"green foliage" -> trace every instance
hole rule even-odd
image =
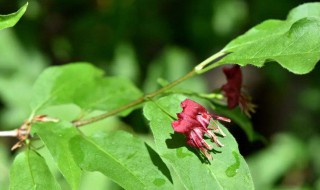
[[[218,65],[229,63],[235,63],[243,66],[249,64],[260,67],[266,62],[276,61],[283,67],[296,74],[304,74],[309,72],[313,69],[320,57],[320,37],[318,33],[320,29],[320,14],[319,16],[320,3],[308,3],[300,6],[292,10],[286,20],[268,20],[254,27],[244,34],[231,41],[230,43],[223,48],[222,52],[231,53],[220,61],[219,61]]]
[[[168,179],[154,163],[155,155],[150,154],[151,149],[147,144],[135,137],[125,132],[117,131],[119,132],[107,134],[101,133],[89,138],[82,136],[77,136],[71,139],[70,143],[75,160],[82,169],[89,171],[99,171],[113,180],[126,189],[171,189],[172,185]]]
[[[0,32],[0,58],[1,56],[0,65],[0,96],[6,107],[0,116],[0,122],[3,127],[8,128],[14,128],[21,123],[30,112],[30,108],[29,103],[32,96],[32,86],[37,77],[48,64],[48,60],[45,59],[43,55],[41,55],[39,51],[35,49],[25,47],[11,29],[7,29]]]
[[[113,65],[105,72],[121,76],[104,76],[104,72],[90,64],[81,62],[47,68],[39,77],[34,85],[31,101],[31,115],[29,122],[37,114],[45,114],[56,117],[60,122],[32,122],[30,139],[26,140],[27,148],[18,154],[13,163],[10,174],[10,189],[62,189],[67,186],[61,178],[56,179],[52,167],[54,163],[71,189],[91,188],[92,183],[99,183],[96,187],[103,189],[107,183],[109,188],[142,189],[179,189],[179,187],[189,189],[254,189],[253,179],[257,189],[271,189],[274,183],[297,163],[304,162],[309,153],[316,168],[319,168],[319,154],[315,151],[320,140],[316,136],[310,144],[311,150],[307,151],[301,142],[290,136],[282,136],[271,147],[251,158],[247,164],[240,152],[236,140],[224,126],[219,123],[227,137],[218,136],[224,147],[219,148],[212,144],[214,148],[211,152],[214,160],[207,160],[198,149],[187,146],[185,136],[173,132],[171,124],[176,114],[181,111],[180,104],[187,96],[196,96],[200,99],[210,99],[209,94],[202,94],[197,91],[206,91],[204,81],[198,76],[171,89],[166,88],[138,100],[148,101],[143,108],[144,115],[149,122],[152,134],[144,136],[119,130],[119,128],[128,128],[132,126],[118,127],[123,124],[116,116],[109,120],[91,124],[79,130],[71,121],[85,119],[117,110],[121,106],[128,105],[127,109],[117,114],[126,116],[139,105],[131,103],[144,95],[129,79],[139,82],[138,61],[133,46],[125,44],[116,49]],[[318,33],[320,26],[320,3],[308,3],[291,10],[286,20],[268,20],[251,29],[246,33],[232,41],[216,55],[227,53],[223,58],[204,70],[228,63],[244,65],[250,64],[260,67],[266,62],[275,61],[293,73],[302,74],[312,71],[320,57],[320,37]],[[24,94],[19,85],[29,89],[29,83],[46,62],[40,59],[32,66],[26,65],[20,66],[21,62],[33,60],[33,54],[23,53],[25,50],[8,38],[8,36],[3,37],[5,43],[0,54],[4,62],[0,62],[0,94],[5,100],[6,105],[16,101],[15,107],[28,101],[28,95]],[[143,85],[146,92],[157,90],[156,79],[162,87],[191,70],[193,59],[187,51],[170,47],[149,67],[146,75],[146,81]],[[213,101],[211,105],[217,112],[229,117],[246,132],[250,140],[255,140],[256,136],[250,120],[242,114],[239,108],[230,111],[226,106],[217,105]],[[18,12],[0,17],[0,30],[14,25],[26,11],[27,3]],[[225,28],[219,31],[228,31],[246,16],[246,9],[242,6],[242,12],[235,13],[230,16],[233,20],[231,24],[226,23]],[[11,81],[4,69],[20,76],[16,83]],[[242,3],[233,2],[225,4],[224,10],[231,10]],[[221,11],[214,22],[218,23],[225,14]],[[37,149],[32,145],[42,142],[45,147]],[[314,110],[318,108],[311,100],[308,106]],[[64,51],[54,47],[57,54],[64,55]],[[151,34],[152,28],[147,28],[142,32]],[[19,96],[27,96],[21,99],[22,103],[15,100]],[[1,188],[8,185],[0,179]],[[48,154],[39,154],[43,150],[48,150]],[[138,124],[142,125],[143,121],[136,118]],[[318,93],[312,92],[315,101]],[[16,53],[22,60],[15,60]],[[88,181],[81,187],[81,180]],[[16,87],[7,90],[7,85]],[[253,175],[252,180],[248,165],[249,165]],[[110,183],[104,176],[111,180],[116,183]],[[65,45],[68,46],[68,41],[62,41]],[[96,181],[91,183],[92,175]],[[6,43],[12,44],[8,49]],[[103,48],[99,48],[101,52],[105,53]],[[234,15],[242,15],[242,19]],[[193,24],[198,24],[199,18]],[[38,136],[41,141],[35,141]],[[4,167],[1,162],[0,168]]]
[[[130,79],[132,81],[137,82],[139,79],[139,75],[140,73],[136,56],[133,47],[131,47],[131,45],[124,43],[125,44],[120,44],[115,50],[115,54],[112,62],[110,70],[112,75],[119,76]]]
[[[69,183],[73,190],[77,190],[79,185],[82,171],[75,162],[69,146],[69,140],[75,136],[79,135],[79,131],[68,122],[60,122],[58,123],[50,123],[40,124],[34,125],[32,129],[34,133],[36,133],[40,137],[44,144],[48,149],[51,155],[54,159],[58,167],[63,175]]]
[[[0,177],[0,186],[5,189],[8,189],[9,185],[9,170],[8,166],[11,166],[9,154],[8,148],[0,144],[0,156],[1,154],[0,161],[0,172],[1,170]]]
[[[80,107],[84,112],[94,110],[110,111],[134,100],[140,97],[142,94],[129,80],[119,77],[103,77],[103,72],[91,65],[86,63],[76,63],[58,67],[51,67],[44,71],[39,77],[35,83],[34,88],[34,95],[31,102],[31,107],[34,113],[38,113],[44,108],[54,105],[70,104],[72,103]]]
[[[56,181],[49,169],[44,159],[39,154],[32,150],[25,150],[17,155],[11,168],[10,175],[10,190],[29,190],[44,189],[57,190],[61,189],[59,185]]]
[[[115,183],[110,179],[106,178],[102,173],[98,172],[84,172],[83,176],[81,180],[81,184],[79,188],[79,190],[84,190],[93,189],[93,188],[98,190],[102,189],[101,190],[105,189],[108,190],[108,189],[113,190],[123,190],[123,188],[119,186],[119,185]]]
[[[0,30],[10,27],[14,26],[24,14],[28,6],[28,3],[25,4],[25,5],[20,8],[17,12],[11,14],[5,15],[0,15]]]
[[[289,134],[278,134],[273,140],[271,146],[253,156],[247,160],[250,167],[255,184],[255,189],[267,190],[272,189],[273,184],[283,175],[289,170],[293,168],[299,169],[302,165],[306,159],[307,155],[307,150],[304,144],[300,140]]]
[[[167,47],[159,57],[152,62],[148,69],[148,73],[147,78],[144,85],[144,92],[151,92],[156,90],[160,87],[169,83],[168,81],[172,81],[192,70],[194,61],[189,52],[183,49],[175,47]],[[176,90],[180,89],[184,89],[195,91],[206,91],[206,81],[200,76],[196,76],[180,84],[175,87]],[[159,81],[160,85],[155,85],[155,81]],[[192,85],[193,89],[188,88]],[[162,79],[163,83],[160,83]]]
[[[242,156],[240,155],[236,141],[228,131],[223,126],[223,131],[225,131],[227,136],[219,139],[225,146],[222,148],[215,148],[213,160],[209,163],[202,159],[200,153],[190,148],[186,148],[185,139],[175,134],[171,126],[172,118],[167,114],[174,115],[181,111],[180,104],[186,97],[182,96],[172,95],[159,99],[156,103],[152,102],[147,103],[144,108],[144,114],[150,122],[150,126],[154,137],[158,152],[173,169],[177,173],[186,189],[195,189],[199,188],[204,189],[212,189],[213,187],[216,189],[253,189],[253,184],[248,166]],[[165,109],[168,113],[164,112]]]
[[[312,3],[306,3],[299,6],[295,8],[294,8],[289,12],[288,17],[289,20],[294,21],[300,20],[301,18],[308,17],[320,17],[320,13],[319,11],[320,7],[320,3],[319,2],[316,2]]]

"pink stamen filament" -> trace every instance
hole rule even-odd
[[[211,139],[217,146],[222,147],[224,146],[218,139],[216,135],[210,131],[207,131],[208,135],[212,138]]]
[[[231,119],[219,116],[212,114],[211,115],[214,119],[223,121],[227,122],[231,122]]]
[[[219,132],[221,135],[225,137],[226,135],[221,129],[219,125],[219,123],[214,120],[212,120],[214,124],[215,125],[212,125],[215,131]]]

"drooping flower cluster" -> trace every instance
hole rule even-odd
[[[219,125],[215,120],[220,120],[230,122],[229,119],[212,114],[209,114],[205,108],[199,104],[189,99],[187,99],[181,102],[182,112],[177,114],[178,120],[172,122],[172,126],[175,132],[181,133],[185,135],[187,139],[187,144],[193,147],[199,148],[202,152],[208,159],[212,158],[208,151],[213,148],[202,138],[205,134],[219,147],[225,146],[218,140],[218,138],[214,132],[218,132],[223,136],[225,136]],[[210,121],[213,122],[210,126]],[[213,128],[209,128],[211,125]],[[215,130],[213,132],[210,130]]]
[[[227,79],[227,83],[222,86],[221,89],[224,94],[227,98],[228,108],[232,109],[239,105],[241,109],[246,115],[250,116],[250,112],[254,112],[255,105],[251,103],[251,97],[244,93],[242,89],[242,75],[241,70],[239,65],[234,65],[234,66],[230,68],[224,67],[223,70],[224,74],[225,74]]]

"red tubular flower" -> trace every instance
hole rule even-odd
[[[226,118],[211,114],[210,115],[205,108],[199,104],[189,99],[185,99],[181,104],[182,112],[177,114],[178,120],[172,122],[172,126],[175,131],[182,134],[186,135],[187,139],[187,144],[193,147],[199,148],[202,152],[208,159],[212,158],[208,151],[213,148],[208,144],[206,142],[203,137],[206,133],[210,138],[217,146],[222,147],[223,145],[218,139],[217,137],[211,130],[218,132],[223,136],[225,135],[217,123],[214,119],[230,122],[230,120]],[[210,126],[210,121],[213,121],[213,124]],[[214,128],[207,128],[211,126]]]
[[[230,68],[224,67],[223,70],[224,74],[225,74],[227,79],[227,83],[222,86],[221,89],[227,98],[228,108],[232,109],[239,105],[241,109],[246,115],[250,116],[250,112],[254,112],[255,105],[250,102],[251,98],[242,91],[242,75],[241,70],[239,65],[234,65],[234,66]]]

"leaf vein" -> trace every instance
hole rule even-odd
[[[30,150],[27,150],[27,154],[26,157],[28,165],[28,166],[32,180],[32,181],[34,185],[33,184],[34,188],[35,189],[36,189],[36,185],[37,186],[35,181],[34,176],[33,174],[31,165],[29,155]]]
[[[142,182],[144,181],[141,181],[138,176],[135,176],[137,175],[133,173],[129,168],[125,167],[126,166],[122,163],[111,154],[107,152],[107,151],[103,149],[99,146],[93,141],[89,139],[86,139],[92,144],[99,150],[103,153],[104,153],[120,165],[126,170],[136,179],[141,183],[143,187],[144,187],[148,186]]]

